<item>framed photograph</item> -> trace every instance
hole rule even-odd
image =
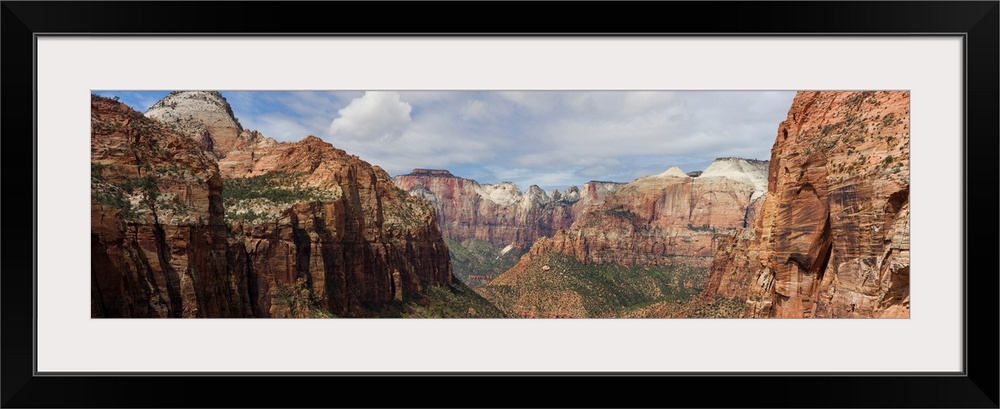
[[[350,19],[385,12],[378,4],[298,4],[182,2],[2,2],[4,131],[8,144],[8,196],[3,307],[2,404],[11,407],[277,406],[904,406],[997,407],[997,276],[981,258],[998,247],[968,227],[996,222],[999,3],[994,2],[720,3],[579,4],[573,11],[620,24],[599,27],[517,4],[390,5],[393,15],[487,15],[529,22],[516,32],[482,19],[415,19],[408,28]],[[434,385],[474,392],[489,401],[457,403],[433,392]],[[587,384],[578,392],[545,390],[554,377]],[[635,381],[667,383],[672,391],[637,387]],[[717,16],[710,24],[679,17],[692,14]],[[388,391],[375,397],[359,391],[372,387]],[[513,385],[526,394],[497,393]],[[689,211],[670,214],[675,201]]]

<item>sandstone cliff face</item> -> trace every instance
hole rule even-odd
[[[264,136],[257,131],[243,130],[231,147],[225,154],[217,154],[220,171],[223,175],[246,174],[252,174],[252,165],[255,161],[256,156],[279,145],[276,140]]]
[[[245,278],[240,272],[230,270],[228,260],[238,251],[227,243],[227,230],[222,217],[222,182],[214,161],[203,153],[196,141],[111,100],[94,96],[92,100],[91,146],[92,164],[92,266],[92,317],[242,317],[250,315]]]
[[[550,196],[533,184],[524,194],[512,183],[480,184],[474,180],[456,177],[446,170],[415,169],[412,173],[393,178],[394,183],[414,196],[428,200],[434,207],[444,236],[457,241],[472,239],[484,240],[498,246],[512,245],[517,249],[527,249],[537,238],[550,236],[560,229],[568,228],[587,206],[598,202],[622,184],[611,182],[589,182],[581,189],[574,187],[563,193],[556,191]]]
[[[305,290],[319,308],[339,316],[363,316],[375,310],[377,306],[395,300],[401,300],[420,294],[425,286],[449,284],[451,277],[448,249],[440,233],[433,210],[426,202],[410,196],[395,187],[386,172],[311,136],[297,143],[281,143],[259,150],[251,161],[224,173],[228,186],[234,187],[227,215],[238,225],[246,246],[255,315],[265,316],[297,316],[305,311],[294,294]],[[265,186],[242,191],[253,180],[264,182]]]
[[[638,179],[620,188],[582,214],[570,229],[559,231],[553,237],[538,240],[528,254],[537,256],[549,252],[555,252],[575,257],[583,264],[617,264],[625,266],[662,266],[680,263],[688,266],[707,267],[715,250],[713,242],[715,236],[745,225],[748,216],[753,214],[754,205],[763,195],[767,162],[733,158],[718,159],[698,177],[693,179],[675,167],[661,174]]]
[[[255,132],[240,129],[227,104],[223,107],[217,93],[173,92],[145,116],[106,98],[92,98],[92,317],[287,317],[368,316],[378,313],[391,301],[408,301],[432,285],[450,285],[451,273],[448,253],[430,205],[394,187],[387,173],[312,136],[297,143],[278,143]],[[149,117],[167,118],[169,125]],[[216,158],[226,164],[221,173]]]
[[[796,95],[786,120],[781,123],[772,152],[768,177],[768,194],[752,226],[723,241],[713,264],[705,295],[747,300],[745,315],[755,317],[909,317],[909,92],[801,92]]]

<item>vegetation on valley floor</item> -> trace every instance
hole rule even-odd
[[[502,318],[506,315],[491,303],[478,294],[472,289],[457,280],[453,280],[452,284],[441,286],[430,286],[426,288],[422,297],[406,302],[403,306],[400,316],[404,318]]]
[[[707,269],[679,265],[654,267],[632,266],[628,267],[615,264],[584,264],[572,257],[559,254],[547,254],[532,260],[512,282],[494,283],[476,289],[509,315],[524,315],[524,311],[535,311],[540,316],[628,317],[631,312],[658,303],[685,304],[702,291],[707,274]],[[561,310],[568,302],[575,306]]]
[[[625,314],[626,317],[641,318],[742,318],[745,310],[745,301],[738,299],[727,298],[720,296],[711,298],[700,295],[691,298],[687,303],[658,302],[644,307],[634,309]]]
[[[478,239],[468,239],[461,242],[446,238],[445,240],[449,248],[450,257],[454,276],[468,286],[472,288],[476,288],[490,281],[515,265],[524,251],[513,250],[503,253],[504,246],[500,246]]]
[[[440,285],[430,285],[424,288],[423,294],[400,301],[393,301],[379,305],[370,305],[360,317],[391,318],[502,318],[506,316],[488,301],[457,280],[453,280],[452,284]],[[300,318],[338,318],[338,316],[324,309],[313,299],[304,279],[300,279],[294,284],[289,286],[278,283],[271,296],[271,307],[281,316]]]

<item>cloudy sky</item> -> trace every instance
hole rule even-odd
[[[313,134],[398,176],[416,168],[449,169],[453,174],[487,183],[513,181],[524,191],[533,183],[547,190],[562,189],[592,180],[631,181],[640,176],[659,173],[676,164],[686,171],[703,170],[714,158],[731,156],[767,160],[780,122],[785,118],[793,97],[793,91],[447,91],[260,92],[242,91],[222,91],[242,125],[281,141],[296,141]],[[169,92],[165,91],[98,91],[99,95],[120,97],[121,101],[143,112]]]

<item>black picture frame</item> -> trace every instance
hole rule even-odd
[[[2,184],[9,200],[4,200],[0,286],[2,351],[0,401],[4,407],[423,407],[572,406],[581,407],[998,407],[998,313],[997,234],[976,234],[968,225],[998,226],[998,92],[1000,36],[1000,2],[779,2],[557,3],[545,8],[536,3],[488,3],[158,2],[33,2],[3,1],[0,13],[2,29],[2,134],[4,139]],[[965,41],[964,119],[964,218],[965,334],[964,369],[961,373],[925,375],[911,374],[715,374],[503,373],[298,375],[184,374],[89,376],[38,376],[34,370],[34,275],[37,256],[57,252],[58,238],[40,238],[34,233],[37,217],[35,171],[37,137],[34,133],[34,43],[38,35],[87,35],[95,33],[159,35],[170,34],[261,35],[331,34],[357,35],[551,35],[735,35],[960,35]],[[408,17],[401,24],[372,17],[388,12]],[[554,377],[569,378],[569,389],[552,382]],[[361,392],[371,388],[386,392],[373,395]],[[466,401],[470,393],[482,398]]]

